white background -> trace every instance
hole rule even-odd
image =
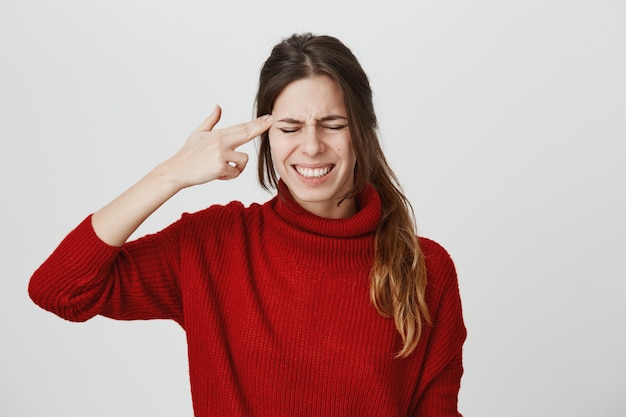
[[[0,417],[192,416],[184,332],[172,322],[117,322],[98,317],[84,324],[68,323],[36,307],[27,296],[28,279],[70,229],[175,151],[218,102],[224,109],[221,127],[251,119],[259,68],[275,43],[293,32],[309,31],[336,35],[352,48],[371,78],[385,150],[417,212],[419,232],[444,244],[457,264],[469,336],[465,346],[465,374],[460,395],[460,409],[466,417],[626,416],[626,358],[625,252],[626,248],[626,2],[615,0],[567,0],[367,2],[318,1],[303,3],[280,0],[250,2],[114,0],[104,1],[3,0],[0,4],[0,257]],[[271,198],[256,184],[254,163],[237,181],[202,186],[180,193],[144,224],[137,234],[158,230],[178,218],[181,212],[238,199],[247,203]]]

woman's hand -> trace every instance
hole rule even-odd
[[[92,215],[92,227],[101,240],[112,246],[121,246],[145,219],[161,205],[183,188],[208,182],[217,179],[232,179],[240,175],[248,162],[248,155],[235,150],[240,146],[248,142],[270,128],[272,120],[270,115],[260,117],[252,121],[226,128],[213,130],[221,115],[221,109],[217,106],[212,114],[195,130],[191,134],[182,148],[172,157],[159,165],[138,182],[110,203]]]
[[[235,150],[240,146],[250,141],[271,127],[271,116],[267,115],[248,122],[221,129],[213,129],[221,117],[221,108],[217,105],[215,110],[191,133],[183,147],[170,159],[161,164],[159,171],[177,184],[181,188],[202,184],[217,179],[232,179],[238,177],[245,168],[248,161],[248,154]]]

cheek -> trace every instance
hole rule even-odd
[[[356,154],[351,142],[350,138],[348,136],[343,143],[338,145],[335,151],[344,158],[343,159],[353,162],[356,160]]]
[[[270,151],[272,155],[276,159],[285,159],[297,149],[297,142],[290,138],[279,134],[274,136],[269,135],[269,141]]]
[[[270,147],[270,152],[273,161],[275,165],[281,165],[289,155],[289,151],[285,145],[284,141],[282,141],[276,138],[273,141],[270,137],[269,143]]]

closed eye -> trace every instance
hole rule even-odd
[[[298,127],[282,127],[284,128],[279,128],[280,131],[284,133],[294,133],[301,129]]]
[[[347,124],[339,124],[337,125],[323,125],[322,127],[325,129],[335,131],[340,131],[346,128],[347,126]]]

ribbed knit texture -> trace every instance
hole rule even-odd
[[[351,218],[333,220],[316,217],[297,205],[281,182],[278,196],[263,205],[254,204],[247,208],[236,202],[186,215],[164,230],[117,248],[106,246],[93,232],[90,216],[74,229],[30,279],[29,294],[38,305],[70,321],[84,321],[98,314],[122,320],[163,318],[175,320],[185,329],[188,343],[190,378],[194,409],[196,417],[223,416],[401,416],[446,417],[457,416],[457,398],[462,372],[462,346],[465,334],[455,268],[445,249],[429,239],[419,238],[428,269],[427,300],[434,323],[425,329],[417,349],[407,359],[394,359],[402,344],[392,320],[381,317],[369,301],[369,273],[374,257],[373,235],[381,213],[380,198],[371,186],[358,199],[359,212]]]

